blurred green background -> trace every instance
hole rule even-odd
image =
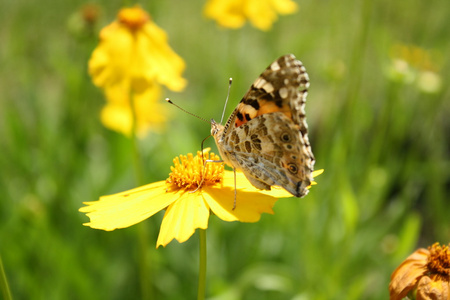
[[[226,223],[212,216],[208,230],[208,266],[207,295],[209,299],[387,299],[390,274],[416,247],[426,247],[437,241],[446,244],[450,242],[450,91],[448,87],[450,76],[450,2],[442,0],[418,1],[322,1],[298,0],[300,12],[280,18],[271,31],[262,32],[248,25],[239,30],[222,29],[202,16],[203,1],[168,0],[140,2],[157,24],[168,32],[171,46],[188,64],[184,75],[190,83],[183,93],[164,92],[162,99],[168,97],[188,110],[209,119],[220,119],[230,76],[234,80],[227,115],[232,111],[252,82],[272,61],[284,54],[293,53],[304,63],[310,76],[311,85],[306,109],[317,169],[326,169],[304,199],[291,198],[277,201],[274,215],[266,215],[256,224]],[[148,232],[147,245],[140,245],[138,225],[110,233],[81,226],[89,219],[78,211],[83,202],[135,187],[130,139],[102,127],[98,115],[104,101],[102,92],[93,85],[87,73],[87,62],[98,41],[98,30],[114,19],[123,2],[95,1],[101,15],[92,27],[86,26],[80,16],[84,1],[2,1],[0,8],[0,192],[0,253],[14,299],[142,299],[138,273],[143,269],[150,271],[149,287],[155,299],[192,299],[196,298],[198,265],[198,233],[185,243],[172,242],[165,248],[154,249],[162,212],[141,224]],[[151,133],[139,142],[147,182],[165,180],[174,156],[199,150],[201,140],[209,134],[210,126],[172,107],[172,118],[161,133]],[[148,265],[142,266],[139,251],[144,248],[149,257]],[[216,151],[213,140],[207,143]]]

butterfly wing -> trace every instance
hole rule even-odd
[[[298,131],[298,127],[290,119],[280,112],[275,112],[262,115],[255,118],[253,120],[242,125],[227,138],[229,149],[233,149],[227,156],[232,165],[238,169],[242,170],[251,183],[256,187],[262,189],[270,190],[270,186],[275,185],[282,187],[297,197],[303,197],[308,191],[307,187],[311,184],[312,178],[311,176],[313,159],[309,144]]]
[[[262,189],[269,189],[273,185],[279,185],[299,198],[307,193],[306,187],[311,183],[314,160],[307,134],[307,127],[304,108],[309,82],[308,76],[304,67],[293,55],[285,55],[273,62],[254,82],[224,126],[218,124],[214,122],[212,131],[222,157],[230,165],[241,170],[255,187]]]
[[[304,105],[306,101],[307,89],[309,86],[309,78],[303,65],[294,55],[290,54],[281,57],[272,63],[254,82],[242,99],[238,106],[230,117],[225,127],[231,123],[238,127],[256,117],[263,114],[277,112],[282,112],[288,117],[292,119],[294,123],[306,128]]]

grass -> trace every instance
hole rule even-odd
[[[220,119],[229,77],[234,79],[227,115],[231,112],[251,83],[270,62],[285,53],[293,53],[306,65],[311,81],[307,110],[311,142],[316,158],[316,167],[326,172],[317,179],[318,183],[304,199],[287,199],[277,202],[274,216],[265,215],[257,224],[225,223],[212,216],[208,230],[207,296],[212,299],[386,299],[390,274],[403,259],[418,247],[426,247],[436,241],[450,243],[449,195],[450,177],[450,114],[448,18],[450,14],[450,4],[444,1],[413,2],[369,1],[298,1],[301,10],[295,15],[281,17],[270,32],[261,32],[248,25],[237,31],[222,30],[200,14],[204,1],[173,1],[142,3],[157,24],[167,31],[172,47],[187,63],[186,77],[190,83],[184,92],[164,94],[188,110],[207,118]],[[131,143],[128,139],[101,126],[98,113],[104,101],[101,92],[94,87],[87,73],[87,61],[97,42],[98,29],[113,20],[122,3],[97,2],[102,11],[99,27],[91,32],[81,32],[75,16],[83,1],[55,2],[44,0],[39,2],[13,1],[3,4],[0,13],[0,150],[0,189],[4,198],[0,202],[0,254],[13,299],[140,299],[139,270],[139,230],[137,226],[111,232],[96,231],[81,225],[88,219],[77,211],[84,201],[92,201],[103,195],[135,187]],[[171,242],[166,248],[154,249],[162,215],[157,215],[142,223],[148,233],[148,268],[155,299],[183,299],[195,297],[197,288],[198,249],[197,234],[186,243]],[[172,117],[162,134],[153,133],[139,142],[146,182],[166,179],[173,157],[198,150],[202,139],[209,134],[209,126],[173,108]],[[428,52],[443,85],[434,93],[423,92],[417,82],[409,83],[388,74],[395,45],[415,46]]]

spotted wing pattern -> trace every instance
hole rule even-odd
[[[218,124],[213,119],[211,132],[214,137],[221,156],[228,165],[243,172],[247,178],[256,188],[270,190],[271,186],[280,186],[296,197],[301,197],[307,194],[309,186],[313,180],[312,175],[315,160],[310,145],[307,134],[307,126],[304,107],[309,83],[308,75],[302,63],[291,54],[281,57],[272,63],[254,82],[224,125]]]

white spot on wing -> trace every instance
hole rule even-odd
[[[253,84],[254,87],[259,89],[263,87],[267,82],[266,80],[261,77],[258,77]]]
[[[268,93],[272,93],[274,90],[274,88],[272,84],[268,82],[267,81],[265,85],[264,83],[263,89]]]
[[[261,77],[258,77],[253,84],[254,87],[258,89],[263,89],[268,93],[270,93],[274,91],[274,88],[272,84]]]
[[[286,99],[288,95],[288,89],[285,87],[283,87],[279,89],[279,94],[282,99]]]
[[[274,71],[276,71],[280,70],[280,66],[276,61],[274,62],[270,65],[270,69]]]

